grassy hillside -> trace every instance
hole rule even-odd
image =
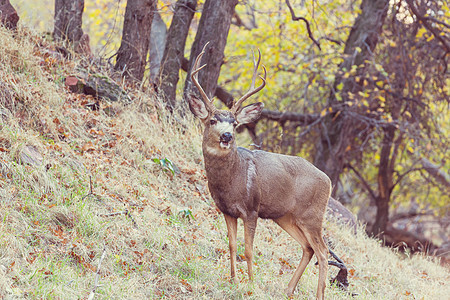
[[[94,98],[70,93],[64,86],[64,77],[75,73],[79,61],[68,61],[55,56],[52,44],[23,29],[15,36],[0,27],[0,298],[86,299],[97,284],[95,298],[133,299],[158,298],[179,299],[208,298],[284,299],[283,290],[287,285],[301,256],[301,247],[271,221],[260,220],[255,240],[255,282],[249,283],[246,276],[246,265],[243,259],[243,231],[239,228],[238,251],[240,258],[238,265],[240,284],[236,286],[230,283],[226,226],[207,191],[201,151],[201,127],[192,119],[183,120],[189,129],[184,128],[157,109],[159,102],[143,91],[129,91],[134,101],[130,105],[101,103],[99,110],[90,110]],[[332,222],[326,222],[326,235],[350,270],[350,291],[360,295],[355,299],[448,299],[450,276],[448,270],[419,255],[410,257],[380,246],[378,242],[365,236],[361,229],[356,236]],[[298,299],[310,299],[315,296],[318,274],[317,267],[310,263],[296,291]],[[327,287],[327,299],[349,299],[348,295],[334,287]],[[24,162],[24,155],[27,151],[37,153],[32,164]],[[175,164],[176,173],[166,165],[155,163],[155,158]],[[338,271],[330,266],[330,278]]]

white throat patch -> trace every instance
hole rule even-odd
[[[251,189],[254,183],[254,179],[256,176],[256,168],[254,162],[251,160],[248,161],[247,178],[247,186],[246,184],[247,192],[247,197],[250,197]]]
[[[217,147],[213,147],[207,146],[206,145],[205,150],[209,155],[216,156],[223,156],[229,153],[228,149],[225,149],[221,147],[218,145]]]

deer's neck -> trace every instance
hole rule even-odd
[[[208,186],[216,205],[220,211],[228,215],[238,218],[246,219],[248,216],[257,212],[259,208],[258,188],[256,186],[256,168],[251,152],[242,148],[237,149],[235,145],[230,152],[223,156],[213,156],[205,152],[204,153],[205,167],[208,180]]]
[[[236,146],[234,145],[231,150],[227,153],[223,155],[218,155],[215,153],[208,152],[207,149],[203,149],[205,166],[206,171],[209,183],[212,184],[225,183],[229,182],[234,178],[238,168],[240,164],[240,158]]]

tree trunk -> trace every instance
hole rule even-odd
[[[362,90],[362,86],[354,81],[354,76],[343,78],[343,74],[347,71],[351,70],[351,66],[359,66],[366,60],[370,59],[377,44],[387,12],[389,4],[389,0],[363,0],[361,4],[361,13],[356,20],[349,35],[344,51],[344,61],[340,66],[340,70],[336,76],[334,84],[334,91],[341,82],[343,86],[341,93],[345,95],[350,92],[355,93]],[[353,118],[347,115],[344,109],[339,116],[329,115],[324,121],[324,129],[321,133],[321,138],[318,144],[315,159],[315,164],[331,178],[334,187],[333,196],[336,191],[337,182],[345,164],[347,163],[345,153],[351,142],[348,132],[357,124],[352,124]],[[330,94],[329,101],[330,107],[339,102],[336,98],[333,90]],[[356,76],[360,75],[364,73],[364,69],[360,68]]]
[[[196,36],[191,51],[188,72],[184,89],[184,97],[190,97],[192,93],[198,95],[197,89],[193,89],[191,85],[190,74],[195,59],[207,42],[210,42],[201,63],[208,65],[198,74],[199,82],[208,96],[211,97],[215,94],[216,86],[224,56],[224,51],[231,22],[238,0],[223,0],[219,1],[213,0],[206,0]]]
[[[19,16],[18,16],[17,12],[11,4],[9,0],[0,0],[0,24],[2,24],[7,28],[11,30],[15,30],[17,28],[17,24],[19,20]]]
[[[53,33],[54,38],[58,40],[67,40],[73,43],[79,42],[83,35],[82,24],[82,16],[84,8],[84,0],[55,0],[54,32]]]
[[[391,126],[384,129],[384,135],[381,147],[379,167],[378,168],[378,186],[379,194],[376,200],[377,211],[376,214],[375,222],[372,229],[372,235],[377,236],[375,235],[383,234],[386,230],[389,217],[389,205],[392,188],[394,184],[393,182],[394,164],[390,161],[396,157],[395,153],[392,153],[392,147],[394,143],[395,127]]]
[[[155,12],[153,17],[150,36],[149,55],[150,60],[149,64],[150,70],[150,76],[151,82],[156,82],[159,72],[166,42],[167,32],[167,28],[165,23],[158,12]]]
[[[167,107],[172,112],[176,106],[176,89],[179,78],[179,71],[182,65],[182,61],[184,57],[184,52],[186,40],[188,34],[191,21],[194,15],[197,4],[197,0],[179,0],[176,4],[172,22],[169,29],[163,56],[161,63],[160,72],[158,80],[159,92]]]
[[[156,9],[156,0],[128,0],[126,8],[124,22],[121,45],[117,53],[117,59],[115,67],[116,70],[122,73],[122,76],[128,79],[132,79],[138,81],[142,81],[146,65],[149,46],[149,43],[153,13]]]

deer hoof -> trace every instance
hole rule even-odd
[[[294,291],[292,289],[288,288],[287,287],[284,291],[288,298],[291,298],[292,297],[294,293],[293,293]]]

